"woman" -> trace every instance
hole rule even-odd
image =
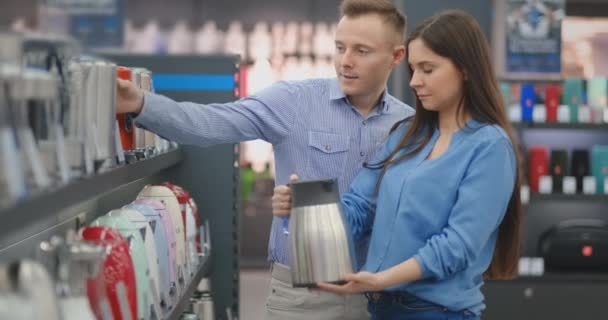
[[[514,274],[519,256],[521,210],[517,153],[511,128],[507,120],[490,58],[487,42],[477,22],[469,15],[460,11],[446,11],[427,19],[413,32],[407,42],[407,55],[411,77],[410,84],[416,94],[416,114],[398,124],[384,145],[353,181],[350,191],[342,196],[343,208],[355,239],[371,231],[371,241],[366,262],[361,272],[346,276],[346,285],[319,284],[320,289],[338,293],[366,292],[369,300],[368,309],[374,319],[478,319],[485,306],[481,288],[484,278],[508,278]],[[290,190],[283,186],[276,189],[272,205],[276,209],[290,208]]]

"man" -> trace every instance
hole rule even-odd
[[[139,125],[179,143],[206,146],[223,143],[232,143],[261,138],[273,144],[276,162],[276,184],[286,184],[291,173],[297,173],[302,180],[338,177],[340,191],[346,191],[355,174],[383,140],[394,123],[412,114],[414,110],[387,93],[386,85],[390,72],[404,59],[405,18],[389,0],[344,0],[341,6],[341,17],[335,36],[335,64],[337,79],[314,79],[290,82],[279,82],[253,96],[230,103],[202,105],[186,102],[178,103],[162,96],[140,91],[128,82],[118,81],[118,112],[139,113],[136,120]],[[267,319],[367,319],[366,300],[362,295],[342,296],[329,293],[292,288],[289,269],[289,236],[284,230],[282,219],[274,218],[269,243],[269,259],[272,263],[271,289],[267,302]]]

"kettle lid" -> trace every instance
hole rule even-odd
[[[339,202],[339,195],[337,181],[336,179],[321,179],[323,180],[300,181],[291,183],[290,185],[293,191],[293,207],[301,207],[317,205],[330,204]]]

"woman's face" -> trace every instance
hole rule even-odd
[[[463,84],[464,78],[462,72],[454,65],[450,59],[441,56],[432,51],[422,40],[418,38],[410,42],[408,48],[408,62],[412,70],[410,85],[414,90],[417,96],[426,110],[439,112],[446,111],[455,111],[460,101],[463,94]]]

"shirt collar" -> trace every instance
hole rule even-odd
[[[334,78],[330,83],[330,99],[333,100],[347,99],[347,97],[340,86],[338,79]],[[383,113],[389,111],[389,104],[388,102],[389,98],[388,89],[385,89],[382,94],[380,101],[380,107],[378,111],[382,111],[379,113]]]

